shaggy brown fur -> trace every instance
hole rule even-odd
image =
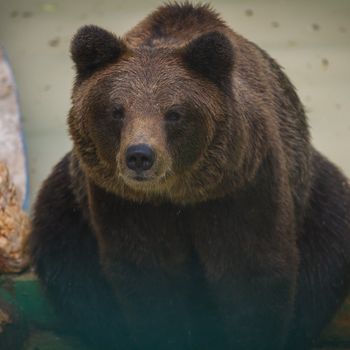
[[[36,203],[31,241],[31,254],[39,276],[56,306],[88,340],[110,349],[307,349],[333,315],[348,292],[350,252],[350,187],[339,170],[312,148],[303,107],[291,84],[276,62],[257,46],[235,33],[207,6],[193,6],[187,3],[162,6],[120,39],[96,26],[82,27],[73,39],[71,50],[77,73],[68,123],[74,144],[73,150],[56,167],[44,184]],[[128,156],[131,148],[140,146],[154,154],[152,162],[145,152]]]

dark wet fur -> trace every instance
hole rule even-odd
[[[71,329],[79,333],[87,343],[106,349],[221,349],[250,350],[309,349],[345,299],[349,289],[350,249],[350,188],[347,180],[338,169],[311,147],[305,113],[292,85],[274,60],[256,46],[230,30],[209,7],[175,4],[162,7],[139,24],[121,40],[98,30],[89,37],[93,48],[101,53],[101,60],[92,65],[78,46],[86,28],[76,36],[72,48],[78,74],[73,97],[84,96],[91,86],[98,86],[100,77],[111,75],[118,71],[118,62],[132,56],[134,50],[150,58],[160,45],[161,57],[176,55],[194,81],[187,91],[203,87],[212,92],[210,104],[214,118],[207,116],[208,125],[198,128],[214,134],[205,154],[186,175],[179,175],[179,186],[171,188],[173,196],[146,194],[125,190],[122,184],[113,183],[110,145],[98,134],[96,139],[105,141],[97,152],[90,133],[101,133],[101,129],[86,129],[80,118],[91,110],[74,105],[68,120],[75,147],[55,168],[43,185],[35,205],[30,246],[33,263],[46,292]],[[167,143],[176,162],[190,164],[179,151],[181,145],[168,136]],[[195,105],[208,103],[202,99],[196,96]],[[107,40],[107,47],[101,46],[101,37]],[[88,100],[93,107],[99,97]],[[110,129],[105,140],[113,136]]]

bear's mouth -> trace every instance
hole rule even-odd
[[[122,175],[123,182],[132,187],[136,186],[139,187],[148,184],[156,184],[159,182],[160,178],[161,177],[143,174],[130,174],[126,175]]]
[[[135,176],[131,178],[134,180],[139,182],[148,181],[149,179],[148,177],[140,174],[137,175],[135,175]]]
[[[129,174],[125,174],[121,175],[121,177],[124,183],[128,186],[132,188],[141,189],[146,189],[146,188],[155,190],[160,189],[160,187],[164,186],[168,177],[166,173],[165,173],[161,175],[139,174],[132,174],[134,175]]]

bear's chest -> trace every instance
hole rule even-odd
[[[100,252],[103,264],[118,266],[123,265],[136,270],[156,270],[161,271],[167,274],[177,274],[185,269],[187,269],[193,259],[193,251],[190,218],[187,211],[174,206],[153,206],[123,205],[116,210],[114,215],[104,216],[99,217],[101,223],[98,227],[98,237]]]

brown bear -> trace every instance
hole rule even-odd
[[[47,294],[66,321],[69,329],[80,333],[83,339],[100,349],[215,349],[254,350],[308,349],[342,303],[349,289],[350,265],[350,189],[348,181],[337,168],[311,146],[304,109],[292,85],[279,66],[266,52],[234,32],[207,5],[175,4],[163,5],[120,39],[97,26],[85,26],[78,31],[71,44],[71,53],[77,72],[68,124],[74,147],[56,167],[43,185],[35,205],[30,246],[32,260]]]

